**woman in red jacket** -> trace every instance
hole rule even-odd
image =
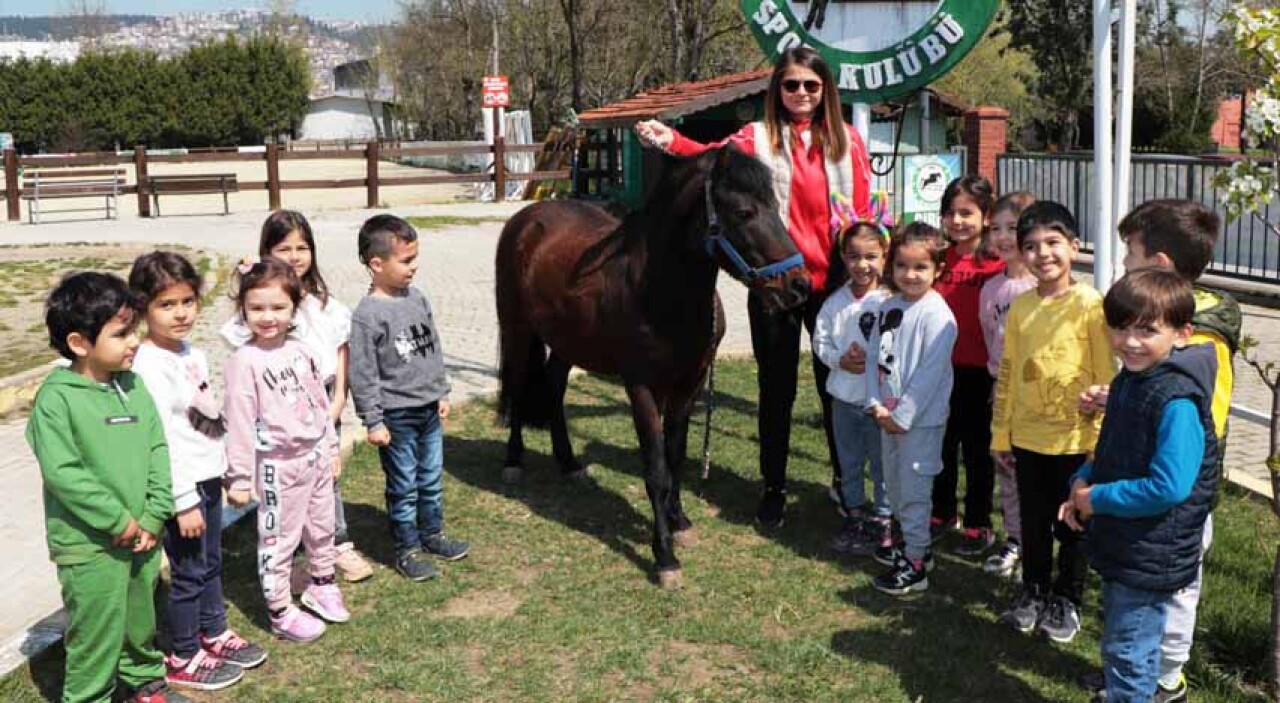
[[[845,273],[835,246],[832,211],[836,197],[851,204],[857,217],[868,217],[871,175],[867,150],[859,134],[843,121],[838,91],[829,67],[816,51],[802,47],[787,50],[780,58],[771,77],[766,95],[764,120],[751,123],[721,142],[704,144],[693,141],[658,121],[647,121],[635,125],[640,139],[677,156],[692,156],[730,143],[770,167],[780,210],[790,236],[804,259],[813,292],[805,304],[789,311],[767,312],[754,295],[749,298],[748,309],[754,355],[758,363],[760,459],[764,488],[756,519],[767,528],[783,524],[792,407],[796,391],[801,325],[812,333],[815,319],[828,293],[841,286]],[[834,476],[839,475],[831,429],[831,399],[826,390],[827,367],[814,356],[812,360]]]

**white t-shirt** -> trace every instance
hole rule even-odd
[[[349,342],[351,326],[351,310],[330,295],[327,303],[322,305],[315,295],[307,295],[303,299],[293,320],[294,328],[290,335],[308,345],[316,358],[321,376],[327,385],[336,376],[338,361],[338,349]],[[246,344],[253,336],[238,314],[224,324],[220,332],[226,342],[234,349]]]
[[[173,499],[176,513],[198,505],[200,498],[195,488],[198,483],[223,476],[226,466],[223,442],[203,434],[194,427],[188,417],[188,410],[201,384],[209,384],[208,362],[203,352],[184,343],[182,351],[175,353],[145,342],[138,347],[132,370],[142,378],[153,399],[164,428],[170,456]]]
[[[866,352],[876,322],[879,306],[889,297],[889,290],[881,288],[869,291],[861,298],[855,298],[850,287],[845,285],[828,296],[817,317],[812,338],[812,347],[818,358],[832,370],[827,379],[826,389],[834,397],[849,404],[862,405],[866,400],[866,387],[864,375],[851,373],[839,367],[839,360],[852,344],[856,343]],[[868,353],[868,359],[874,359],[875,355]]]

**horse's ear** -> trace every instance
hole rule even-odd
[[[730,143],[718,150],[714,164],[714,168],[719,171],[730,168],[734,158],[742,153],[736,145]]]

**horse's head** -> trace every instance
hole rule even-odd
[[[703,190],[708,222],[705,248],[722,269],[749,287],[769,309],[778,310],[791,308],[803,303],[811,292],[811,284],[801,256],[787,232],[785,224],[779,214],[769,169],[759,161],[730,146],[708,155],[708,173]]]

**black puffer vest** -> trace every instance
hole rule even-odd
[[[1212,393],[1217,363],[1212,345],[1205,344],[1174,351],[1169,359],[1138,375],[1122,369],[1111,385],[1105,418],[1096,450],[1091,479],[1095,485],[1147,477],[1156,451],[1157,432],[1164,407],[1171,400],[1187,398],[1196,402],[1206,442],[1199,472],[1188,499],[1165,513],[1137,519],[1094,514],[1089,524],[1087,544],[1091,563],[1104,579],[1112,579],[1132,588],[1153,591],[1176,591],[1192,583],[1198,569],[1203,526],[1210,511],[1219,479],[1215,431],[1211,413]]]

